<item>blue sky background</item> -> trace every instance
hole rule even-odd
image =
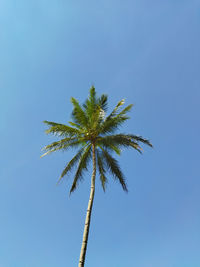
[[[121,131],[143,135],[151,140],[155,148],[152,150],[147,147],[142,156],[133,151],[127,151],[122,154],[120,162],[126,176],[129,188],[129,194],[124,194],[119,185],[110,180],[106,194],[102,190],[98,180],[86,261],[86,267],[200,267],[200,193],[199,167],[200,133],[199,119],[200,79],[200,0],[153,0],[101,1],[37,0],[21,1],[0,0],[0,128],[1,144],[0,163],[0,267],[77,267],[81,243],[86,210],[89,195],[90,173],[85,176],[85,180],[70,198],[68,194],[73,177],[56,187],[57,180],[67,161],[73,156],[73,152],[59,153],[40,159],[41,148],[55,139],[44,134],[45,127],[41,121],[46,120],[64,123],[69,121],[71,110],[70,97],[74,96],[83,102],[87,96],[90,86],[94,84],[99,94],[104,93],[109,95],[110,110],[121,98],[126,98],[126,104],[134,103],[131,119]]]

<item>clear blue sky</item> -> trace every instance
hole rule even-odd
[[[86,263],[88,267],[200,267],[200,193],[199,157],[200,143],[199,105],[200,93],[200,0],[148,0],[106,1],[33,0],[25,1],[0,0],[0,128],[1,144],[0,163],[0,267],[77,267],[81,243],[86,209],[89,195],[90,173],[85,176],[85,180],[70,198],[68,193],[73,177],[56,187],[57,180],[65,164],[72,157],[73,152],[56,154],[40,159],[41,148],[55,139],[44,134],[45,128],[41,121],[48,120],[64,123],[69,121],[71,110],[70,97],[74,96],[82,102],[87,97],[90,86],[94,84],[99,94],[104,93],[109,94],[110,109],[122,98],[126,98],[126,104],[134,103],[131,119],[121,131],[138,134],[151,139],[155,149],[146,148],[142,156],[133,151],[127,151],[122,154],[120,162],[126,176],[130,192],[126,195],[117,184],[110,179],[106,194],[104,194],[98,181],[95,199]]]

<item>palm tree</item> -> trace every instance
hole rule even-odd
[[[85,258],[88,240],[92,209],[95,191],[95,186],[96,170],[98,169],[103,190],[105,191],[107,182],[107,170],[121,185],[123,190],[127,192],[127,187],[125,179],[117,160],[112,155],[113,152],[120,156],[121,148],[132,148],[141,153],[143,149],[139,146],[139,142],[152,147],[150,141],[140,136],[130,134],[116,133],[119,127],[130,118],[126,115],[131,109],[133,105],[129,105],[123,109],[124,100],[119,101],[116,106],[110,114],[106,117],[107,105],[107,96],[104,94],[97,98],[95,89],[92,85],[88,99],[81,106],[75,98],[70,98],[73,105],[72,120],[68,125],[47,121],[43,122],[49,127],[46,131],[47,134],[52,134],[61,138],[62,139],[44,147],[45,152],[41,157],[59,150],[66,150],[70,148],[79,148],[77,154],[68,162],[60,176],[59,181],[76,166],[77,166],[73,182],[70,190],[70,194],[77,188],[79,181],[83,179],[83,173],[88,170],[90,160],[92,160],[92,171],[90,195],[88,205],[83,236],[82,244],[79,261],[79,267],[83,267],[85,262]]]

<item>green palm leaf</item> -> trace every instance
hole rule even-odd
[[[109,154],[108,151],[107,151],[103,149],[102,152],[104,159],[108,169],[115,179],[119,181],[124,191],[128,192],[128,191],[124,176],[120,168],[118,161]]]
[[[132,138],[131,139],[136,141],[139,142],[143,143],[151,147],[153,147],[153,146],[149,140],[144,138],[141,136],[139,136],[130,134],[125,136]]]
[[[97,149],[97,163],[100,176],[100,180],[101,180],[102,187],[104,191],[105,192],[107,181],[107,179],[105,175],[106,171],[105,169],[105,165],[104,161],[102,157],[102,155]]]
[[[61,174],[61,175],[57,183],[59,183],[64,176],[70,172],[80,159],[80,158],[82,155],[84,151],[84,148],[81,148],[78,152],[68,163]]]
[[[82,176],[85,169],[86,171],[88,167],[88,163],[91,158],[91,145],[89,145],[85,150],[83,154],[81,155],[77,169],[72,186],[70,190],[70,195],[77,187],[78,181],[82,179],[83,178]]]
[[[97,105],[101,107],[101,108],[105,113],[107,111],[108,105],[107,99],[108,99],[107,95],[104,94],[98,99],[97,104]]]
[[[60,150],[66,150],[70,148],[74,148],[80,145],[80,143],[84,143],[80,140],[76,139],[71,141],[67,141],[64,139],[63,139],[59,141],[46,146],[42,149],[48,151],[46,152],[42,155],[41,154],[41,158],[53,152]]]
[[[45,121],[44,122],[45,124],[49,126],[52,126],[47,130],[44,132],[47,134],[52,134],[56,136],[74,136],[79,134],[79,131],[76,129],[72,127],[66,125],[53,122]]]
[[[110,133],[111,133],[119,129],[124,122],[130,118],[125,114],[130,111],[133,105],[130,105],[125,108],[119,113],[116,112],[120,109],[119,108],[126,102],[123,100],[121,100],[114,109],[111,113],[105,120],[101,126],[99,133],[104,135]]]
[[[113,117],[117,115],[117,111],[119,110],[122,105],[124,105],[125,101],[125,99],[123,99],[119,101],[116,106],[108,117],[109,118]]]
[[[77,100],[76,99],[72,97],[71,99],[72,105],[73,103],[74,108],[72,112],[72,117],[75,123],[83,127],[87,128],[88,120],[88,119],[84,111]]]
[[[138,141],[133,140],[130,136],[121,134],[117,134],[119,135],[110,135],[103,138],[99,138],[98,140],[98,144],[107,149],[108,147],[108,149],[113,146],[116,146],[119,150],[124,147],[126,148],[131,147],[135,149],[139,152],[142,153],[142,149],[137,142]]]

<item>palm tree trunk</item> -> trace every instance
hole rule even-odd
[[[95,146],[93,143],[92,148],[93,168],[93,169],[91,181],[91,185],[90,196],[88,204],[87,212],[85,221],[85,225],[84,229],[82,245],[80,254],[79,263],[78,267],[84,267],[85,259],[86,252],[88,239],[90,223],[91,219],[91,215],[93,203],[95,190],[95,186],[96,168],[96,159],[95,150]]]

